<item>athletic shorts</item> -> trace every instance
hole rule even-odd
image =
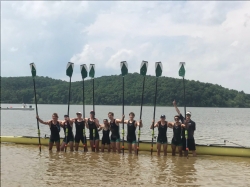
[[[120,136],[112,136],[111,134],[111,142],[120,142]]]
[[[164,138],[159,138],[158,136],[157,141],[157,143],[163,144],[167,144],[168,143],[167,138],[168,137]]]
[[[110,145],[110,138],[104,138],[103,136],[102,141],[102,145],[106,145],[104,144]]]
[[[127,143],[130,144],[136,144],[137,143],[136,138],[137,137],[131,137],[127,136]]]
[[[63,140],[63,143],[64,141],[67,145],[69,142],[74,142],[74,137],[67,137],[67,143],[66,140],[66,136]]]
[[[192,151],[196,150],[195,141],[194,139],[188,139],[187,145],[188,143],[188,148],[191,152]],[[186,149],[186,140],[184,137],[182,140],[182,148],[184,152]]]
[[[57,138],[51,137],[50,136],[49,143],[58,143],[59,142],[60,144],[60,137],[55,137]]]
[[[80,140],[83,144],[86,143],[87,143],[86,135],[85,137],[81,136],[75,136],[75,143],[80,143]]]
[[[179,140],[177,140],[173,138],[171,144],[175,146],[182,146],[182,144],[183,144],[181,139]]]
[[[94,134],[90,134],[89,140],[99,140],[99,133],[96,133],[94,138],[93,135]]]

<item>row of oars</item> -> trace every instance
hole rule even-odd
[[[162,74],[162,63],[160,62],[156,62],[155,65],[155,73],[156,77],[155,84],[155,94],[154,101],[153,118],[153,122],[154,124],[155,119],[156,107],[157,91],[157,87],[158,79]],[[142,61],[140,69],[140,73],[143,77],[142,94],[141,98],[140,117],[140,121],[142,118],[142,109],[143,105],[144,93],[145,79],[147,71],[148,63],[147,61]],[[122,103],[122,113],[124,116],[124,78],[128,73],[128,65],[126,61],[123,61],[119,64],[121,65],[122,83],[122,94],[123,92],[122,98],[123,102]],[[69,115],[71,94],[71,76],[72,78],[74,64],[72,62],[68,62],[66,70],[66,75],[70,77],[69,87],[68,98],[68,109],[67,114]],[[83,118],[85,118],[85,110],[84,91],[85,89],[84,84],[84,80],[88,75],[88,70],[86,64],[84,64],[80,66],[80,68],[82,77],[83,95]],[[94,86],[95,66],[94,64],[90,64],[89,78],[90,76],[92,80],[92,87],[93,111],[95,111]],[[36,74],[36,68],[34,63],[31,63],[30,66],[33,79],[35,97],[36,113],[38,117],[37,101],[36,94],[35,80]],[[182,62],[180,63],[181,67],[179,71],[179,76],[183,77],[184,99],[184,107],[185,115],[186,115],[185,92],[185,83],[184,78],[185,74],[185,70],[184,65],[186,64]],[[122,130],[122,149],[124,155],[124,121],[123,119]],[[39,123],[37,119],[38,136],[40,153],[41,151],[41,147],[40,134]],[[152,133],[151,152],[151,156],[153,152],[154,136],[154,125],[153,125]],[[137,152],[137,156],[139,151],[140,135],[140,127],[139,125],[138,137]],[[68,131],[67,126],[65,135],[66,141],[67,143]],[[85,137],[86,137],[85,130],[84,128],[83,135]],[[84,142],[84,149],[87,143],[88,142]],[[186,143],[187,150],[188,152],[187,141]],[[65,148],[65,153],[66,151],[66,146]],[[95,146],[95,141],[94,144]]]

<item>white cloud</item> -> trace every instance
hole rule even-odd
[[[13,52],[17,51],[18,49],[19,48],[11,47],[10,51]]]
[[[77,65],[95,63],[97,76],[120,73],[119,62],[124,60],[128,61],[129,72],[139,72],[140,64],[143,59],[149,61],[148,74],[154,74],[154,62],[163,61],[163,76],[178,77],[179,61],[186,61],[187,78],[205,82],[216,83],[226,87],[241,90],[250,93],[250,88],[245,83],[250,81],[249,76],[245,73],[250,67],[249,59],[250,39],[250,2],[198,2],[194,1],[180,2],[129,2],[125,1],[111,2],[2,2],[2,14],[1,18],[2,24],[2,60],[16,66],[31,60],[40,61],[44,67],[44,72],[50,76],[51,72],[46,70],[47,65],[67,63],[68,59]],[[54,75],[61,78],[60,73],[66,70],[58,68],[58,75]],[[11,53],[11,49],[15,51],[15,56]],[[9,68],[2,65],[2,69]]]

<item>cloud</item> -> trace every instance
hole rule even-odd
[[[154,62],[159,61],[163,62],[163,76],[178,77],[179,61],[186,61],[186,78],[188,79],[219,84],[225,87],[242,90],[250,94],[250,86],[246,86],[245,82],[250,82],[250,77],[245,73],[250,67],[249,59],[250,39],[250,23],[249,2],[222,2],[214,1],[204,3],[195,1],[175,2],[162,1],[158,2],[144,2],[140,1],[134,2],[123,1],[103,2],[61,2],[2,2],[2,28],[1,32],[2,36],[2,76],[9,76],[8,69],[12,65],[23,71],[12,71],[12,76],[29,75],[29,69],[23,66],[34,61],[40,69],[41,75],[65,79],[65,66],[68,61],[75,62],[75,67],[73,80],[80,80],[78,64],[96,64],[96,76],[115,74],[120,74],[120,61],[127,60],[129,72],[139,72],[140,64],[143,59],[149,61],[148,74],[154,75]]]

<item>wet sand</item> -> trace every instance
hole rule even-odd
[[[206,156],[190,157],[188,158],[168,155],[167,157],[161,156],[159,157],[155,155],[151,157],[150,153],[144,152],[140,152],[139,156],[133,155],[129,155],[126,151],[124,156],[112,153],[73,152],[62,152],[58,153],[54,151],[49,154],[48,147],[42,146],[42,151],[40,154],[37,146],[29,145],[5,144],[1,143],[1,186],[54,186],[147,186],[221,186],[232,186],[243,187],[250,186],[250,158],[244,158],[212,156]]]

